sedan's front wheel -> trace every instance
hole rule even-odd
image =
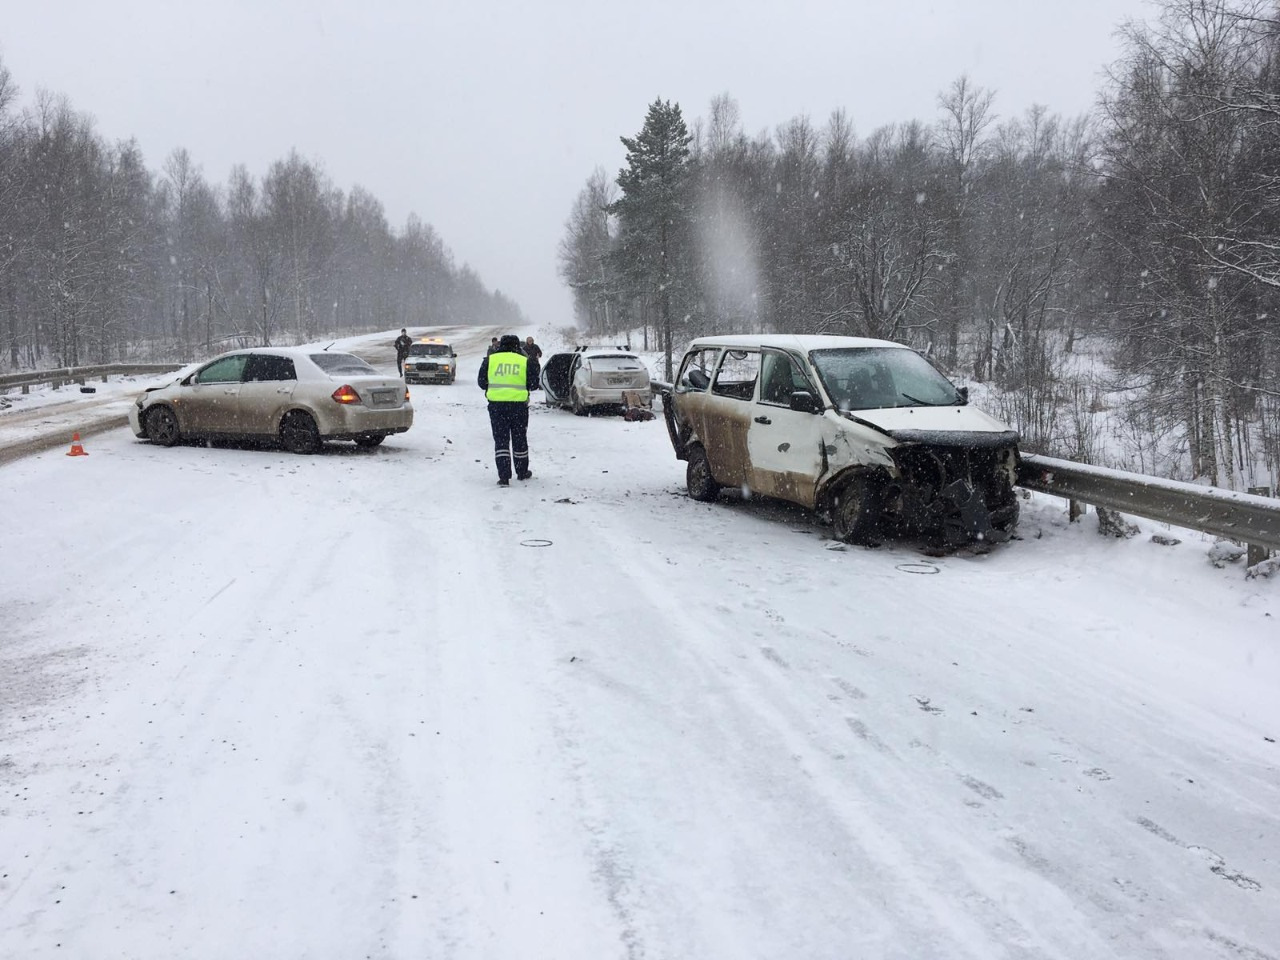
[[[170,447],[176,444],[181,438],[180,429],[176,415],[170,407],[161,405],[153,408],[145,415],[145,433],[150,441],[160,446]]]
[[[292,411],[285,416],[280,425],[280,438],[285,450],[295,454],[313,454],[320,449],[321,441],[315,421],[309,414],[301,411]]]

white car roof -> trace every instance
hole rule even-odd
[[[210,359],[217,359],[221,357],[248,354],[268,355],[295,358],[308,358],[313,355],[327,352],[337,355],[351,355],[348,350],[327,351],[322,348],[284,347],[265,346],[245,348],[229,351]]]
[[[700,347],[733,347],[747,349],[770,347],[803,353],[815,350],[832,349],[868,348],[872,347],[912,349],[907,345],[885,340],[869,338],[825,335],[763,334],[749,334],[700,337],[690,342],[688,349]]]

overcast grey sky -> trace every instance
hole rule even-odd
[[[961,74],[997,93],[996,110],[1006,118],[1037,102],[1068,116],[1089,109],[1102,84],[1102,69],[1119,55],[1114,29],[1123,19],[1155,16],[1147,0],[938,0],[934,2],[851,0],[644,0],[621,4],[604,0],[458,0],[220,0],[0,0],[0,55],[29,105],[37,88],[65,94],[111,140],[136,137],[153,172],[175,147],[186,147],[212,183],[223,185],[233,164],[243,162],[256,177],[293,148],[320,165],[343,191],[358,183],[380,198],[397,229],[412,211],[435,227],[460,263],[471,263],[489,286],[503,289],[543,328],[571,323],[571,301],[556,275],[556,249],[573,200],[596,164],[615,176],[626,155],[617,138],[639,132],[648,104],[657,97],[679,102],[689,122],[706,114],[712,97],[726,92],[736,99],[749,135],[806,113],[818,125],[842,106],[863,136],[887,122],[936,119],[936,96]]]

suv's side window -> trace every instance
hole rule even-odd
[[[240,382],[248,359],[248,355],[241,354],[220,359],[208,365],[195,376],[194,383],[215,383]]]
[[[712,393],[749,401],[753,396],[760,369],[761,359],[760,353],[756,351],[736,350],[730,349],[725,352],[720,368],[712,385]]]
[[[243,378],[248,382],[271,381],[289,381],[297,379],[293,360],[291,358],[266,355],[251,355]]]
[[[761,388],[759,402],[764,403],[789,406],[791,395],[794,391],[814,391],[812,386],[792,357],[782,353],[768,351],[763,354]]]
[[[683,392],[698,392],[705,391],[709,385],[719,352],[719,348],[701,348],[687,354],[682,364],[676,383],[676,390]]]

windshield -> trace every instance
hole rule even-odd
[[[445,344],[412,344],[409,349],[409,355],[414,356],[451,356],[451,348]]]
[[[955,387],[931,366],[926,359],[912,350],[892,347],[868,347],[812,351],[811,360],[835,406],[842,411],[898,407],[955,405],[961,402]]]
[[[377,371],[362,359],[351,354],[333,353],[318,353],[310,355],[310,359],[328,375],[378,375]]]

